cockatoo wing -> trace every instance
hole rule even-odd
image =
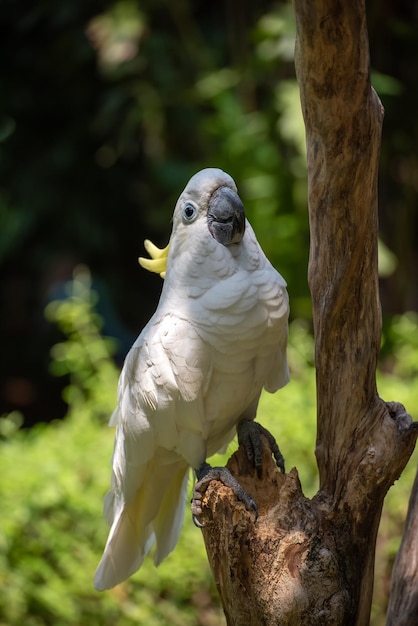
[[[204,422],[203,393],[210,380],[210,356],[190,323],[169,313],[159,317],[157,311],[128,354],[119,382],[118,406],[111,419],[116,428],[111,489],[105,498],[104,514],[111,528],[103,556],[95,575],[95,587],[100,590],[112,587],[125,579],[138,569],[154,541],[157,545],[154,560],[158,564],[175,546],[181,529],[186,501],[189,466],[196,467],[206,458],[206,446],[202,435]]]

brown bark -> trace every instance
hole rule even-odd
[[[400,548],[393,568],[390,599],[387,616],[386,626],[410,626],[418,623],[418,472],[417,472],[411,494],[405,528]]]
[[[253,473],[241,448],[229,461],[231,471],[254,498],[261,512],[255,525],[251,514],[235,501],[228,489],[212,482],[205,496],[203,535],[229,625],[365,625],[369,623],[375,544],[384,496],[404,468],[415,445],[416,431],[410,428],[411,419],[401,404],[382,401],[377,394],[375,376],[381,329],[377,268],[377,172],[383,109],[370,84],[368,45],[364,1],[295,0],[297,27],[296,67],[306,128],[311,242],[309,269],[309,282],[312,295],[317,375],[317,435],[316,450],[321,488],[311,501],[303,496],[296,469],[281,477],[266,452],[261,480]]]

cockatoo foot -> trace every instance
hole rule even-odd
[[[247,493],[226,467],[211,467],[208,463],[204,463],[195,471],[198,481],[195,486],[191,504],[192,517],[195,525],[201,529],[204,525],[198,519],[202,512],[202,502],[204,494],[211,481],[216,480],[221,482],[226,486],[232,489],[233,493],[239,500],[243,502],[247,510],[253,511],[255,517],[254,521],[256,521],[258,516],[258,510],[255,502],[251,496]]]
[[[239,422],[237,427],[238,443],[243,445],[247,453],[248,458],[254,465],[257,470],[257,474],[260,475],[262,466],[263,452],[262,435],[266,438],[277,465],[281,472],[285,474],[285,467],[284,460],[277,443],[272,434],[260,424],[251,420],[244,419]]]

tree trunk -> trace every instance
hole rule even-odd
[[[381,329],[377,266],[377,172],[383,109],[370,84],[368,43],[364,2],[360,0],[295,0],[297,24],[296,67],[306,128],[311,245],[308,278],[312,295],[317,379],[317,434],[316,451],[321,488],[311,501],[303,496],[296,469],[282,477],[266,449],[261,478],[257,477],[241,447],[230,460],[227,466],[256,501],[260,511],[257,523],[227,488],[212,482],[205,495],[203,517],[205,543],[229,625],[365,625],[369,623],[376,535],[385,494],[404,468],[414,448],[417,432],[403,406],[394,402],[384,403],[377,394],[375,376]]]
[[[403,539],[393,568],[391,590],[386,626],[409,626],[418,624],[418,472],[417,472],[411,494]]]

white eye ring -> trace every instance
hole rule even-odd
[[[190,203],[186,203],[183,208],[182,211],[182,215],[184,223],[189,223],[193,222],[196,218],[198,214],[196,207],[192,204]]]

